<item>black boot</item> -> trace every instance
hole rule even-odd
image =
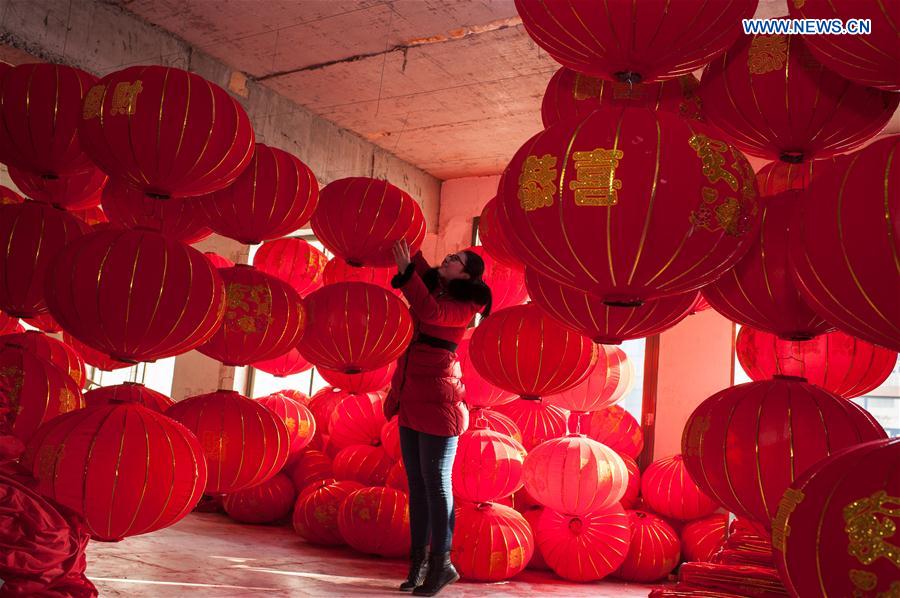
[[[417,596],[434,596],[445,586],[458,580],[460,576],[451,562],[450,556],[450,552],[431,554],[429,561],[428,569],[424,583],[414,589],[413,594]]]
[[[399,586],[400,591],[411,591],[415,588],[423,583],[428,566],[428,551],[427,547],[417,547],[411,549],[410,556],[410,567],[407,580]]]

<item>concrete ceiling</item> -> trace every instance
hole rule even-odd
[[[498,174],[525,140],[541,129],[540,104],[547,81],[559,66],[528,37],[510,0],[115,0],[125,8],[181,38],[326,119],[365,138],[440,179]],[[771,17],[787,14],[785,0],[761,0],[756,16]],[[896,114],[890,129],[900,131]]]

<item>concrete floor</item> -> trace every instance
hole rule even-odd
[[[251,526],[236,523],[223,515],[194,513],[169,529],[115,543],[91,542],[88,551],[88,575],[97,586],[101,597],[164,597],[185,595],[211,597],[288,596],[401,596],[395,589],[406,573],[405,562],[363,555],[346,548],[320,548],[305,543],[288,527]],[[513,581],[488,584],[459,582],[440,594],[448,598],[505,597],[545,594],[570,597],[589,596],[600,598],[647,596],[651,587],[607,581],[590,584],[575,584],[563,581],[548,573],[527,570]]]

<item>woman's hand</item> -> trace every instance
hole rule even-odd
[[[393,256],[398,267],[398,272],[403,273],[411,262],[409,246],[405,239],[399,239],[392,247]]]

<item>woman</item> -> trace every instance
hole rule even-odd
[[[393,250],[399,273],[392,279],[392,287],[401,289],[409,304],[415,327],[415,335],[407,352],[399,361],[384,408],[386,417],[390,418],[399,412],[401,451],[408,478],[411,543],[409,578],[399,587],[403,591],[413,590],[414,595],[432,596],[460,577],[449,559],[454,520],[451,472],[459,435],[468,427],[468,415],[455,351],[473,317],[480,311],[486,316],[490,313],[491,292],[483,281],[484,263],[478,253],[463,251],[448,255],[438,268],[431,268],[418,251],[411,259],[406,241],[398,241]],[[431,550],[428,555],[429,537]]]

